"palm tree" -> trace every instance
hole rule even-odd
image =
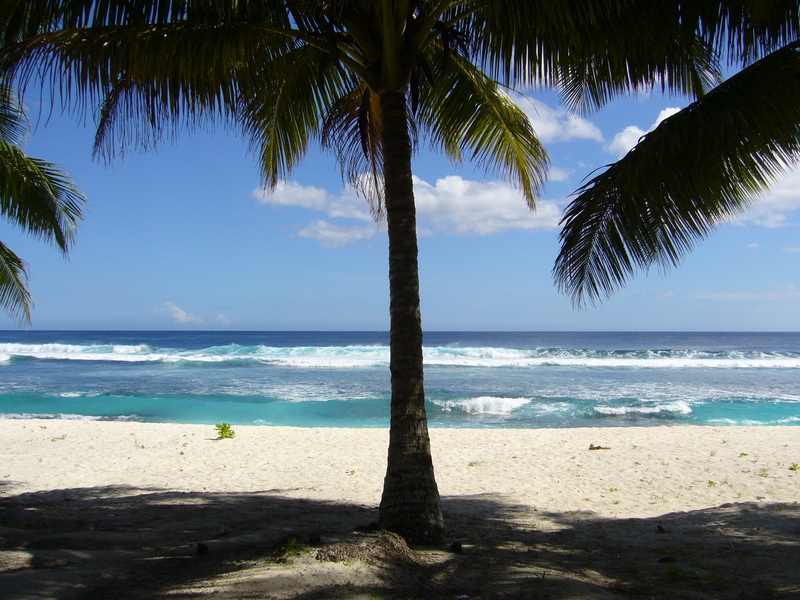
[[[579,306],[609,296],[631,276],[636,268],[676,266],[691,248],[717,226],[754,203],[782,173],[800,162],[800,9],[796,0],[779,0],[770,3],[742,1],[736,2],[695,3],[697,12],[691,16],[701,39],[718,54],[726,55],[738,72],[645,135],[631,151],[581,187],[563,216],[560,252],[553,272],[559,286]]]
[[[65,255],[74,237],[84,199],[67,175],[51,164],[26,155],[20,147],[28,130],[23,111],[7,79],[0,77],[0,214],[29,234],[55,244]],[[0,241],[0,308],[9,315],[24,323],[30,323],[31,317],[32,298],[26,284],[27,278],[27,264],[7,246]]]
[[[303,156],[310,142],[318,141],[338,158],[344,176],[366,196],[378,218],[385,218],[389,237],[391,410],[390,445],[379,519],[382,526],[418,543],[439,543],[445,535],[441,504],[434,476],[425,410],[415,208],[411,156],[422,141],[445,153],[455,164],[467,159],[516,183],[532,209],[546,173],[547,156],[522,110],[509,99],[504,86],[559,86],[574,105],[600,105],[615,94],[657,83],[698,97],[716,80],[711,57],[669,1],[655,8],[649,0],[562,0],[558,2],[511,0],[31,0],[9,2],[8,14],[26,14],[5,23],[29,23],[25,41],[3,53],[1,66],[26,81],[41,74],[78,108],[100,106],[96,151],[106,154],[121,151],[134,142],[149,147],[174,125],[196,126],[210,118],[242,129],[258,156],[265,184],[275,186]],[[644,45],[629,31],[642,25],[653,32]],[[49,27],[47,33],[32,32],[30,22]]]

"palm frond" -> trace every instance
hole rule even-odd
[[[239,79],[238,83],[241,93],[237,116],[241,118],[246,135],[252,142],[252,147],[258,154],[263,176],[266,184],[271,187],[287,175],[304,155],[310,141],[320,136],[325,116],[330,107],[358,87],[358,82],[333,63],[320,70],[324,52],[310,45],[302,45],[262,65],[261,71]]]
[[[27,123],[24,112],[7,78],[0,76],[0,141],[19,146],[24,142],[28,132]]]
[[[561,236],[562,247],[553,272],[560,289],[571,296],[576,306],[610,295],[637,269],[659,264],[663,269],[677,264],[696,242],[705,237],[715,226],[747,207],[780,175],[800,158],[800,43],[795,43],[774,53],[743,70],[683,110],[662,122],[655,130],[643,137],[632,151],[582,187],[564,215]]]
[[[26,263],[0,241],[0,308],[12,317],[23,323],[30,323],[31,308],[33,304],[31,296],[26,284],[27,278]]]
[[[533,206],[546,176],[548,158],[544,148],[537,138],[528,118],[495,81],[488,77],[471,62],[453,53],[448,60],[430,60],[436,70],[433,83],[425,87],[418,118],[421,124],[428,132],[433,145],[444,150],[453,162],[459,163],[468,151],[467,157],[488,172],[498,173],[508,181],[520,187],[529,204]]]
[[[97,150],[108,158],[133,143],[148,148],[170,132],[225,121],[233,112],[239,97],[239,80],[256,78],[271,60],[297,47],[297,42],[273,32],[265,25],[244,23],[196,25],[181,22],[161,25],[89,28],[49,32],[4,49],[1,56],[3,66],[15,72],[24,84],[41,77],[52,95],[60,97],[79,115],[99,104],[102,108],[97,139]]]
[[[67,251],[74,237],[79,221],[82,217],[82,209],[85,199],[70,178],[58,168],[47,162],[26,156],[19,148],[0,141],[0,214],[31,236],[56,244],[63,252]]]
[[[767,2],[759,0],[728,0],[713,2],[708,0],[704,2],[687,3],[688,10],[693,10],[695,22],[699,23],[700,34],[727,56],[731,64],[747,65],[800,38],[800,7],[796,0],[771,0]]]
[[[341,166],[343,179],[353,185],[354,189],[368,201],[374,218],[379,221],[383,218],[383,195],[382,174],[383,170],[382,131],[379,96],[373,93],[364,84],[360,84],[349,93],[335,101],[329,108],[325,115],[321,135],[321,144],[323,148],[331,150]]]
[[[497,2],[486,1],[462,23],[476,47],[476,53],[488,74],[514,87],[554,87],[560,89],[568,106],[583,111],[594,110],[620,94],[660,87],[671,92],[699,97],[719,81],[715,54],[711,46],[698,38],[698,22],[686,14],[686,3],[648,0],[565,0],[553,3],[512,0]]]

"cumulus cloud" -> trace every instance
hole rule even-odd
[[[544,143],[561,142],[579,139],[588,139],[603,142],[601,130],[590,121],[570,112],[562,107],[554,108],[541,101],[518,94],[512,94],[512,98],[523,110],[531,122],[538,138]]]
[[[415,177],[414,184],[420,235],[489,235],[510,230],[541,230],[557,228],[561,217],[561,210],[558,202],[543,200],[539,202],[535,212],[530,211],[521,193],[510,185],[501,181],[481,182],[468,180],[458,176],[448,176],[430,184]],[[341,223],[323,219],[317,219],[300,228],[297,236],[314,240],[323,247],[338,248],[373,238],[381,230],[373,223],[366,201],[348,187],[338,196],[324,191],[324,202],[319,201],[322,196],[319,189],[292,182],[288,184],[281,183],[272,194],[259,190],[254,191],[254,196],[261,202],[282,206],[295,206],[324,212],[329,219],[342,219],[359,222]],[[307,187],[308,197],[303,193]]]
[[[342,194],[337,196],[315,186],[305,186],[293,181],[280,181],[272,191],[262,188],[255,189],[252,195],[259,203],[280,206],[293,206],[307,209],[325,211],[331,218],[347,218],[368,221],[373,220],[367,203],[363,197],[359,196],[351,186],[347,186]]]
[[[563,182],[568,181],[571,174],[571,171],[555,167],[550,167],[548,174],[548,181],[554,181]]]
[[[774,228],[794,225],[790,218],[790,213],[800,209],[800,168],[795,168],[790,171],[760,199],[756,202],[744,213],[735,218],[734,222],[742,224],[751,223],[769,228]]]
[[[666,108],[660,112],[655,122],[646,131],[634,125],[625,128],[616,134],[611,142],[604,147],[606,151],[620,158],[637,145],[641,137],[653,130],[664,120],[680,111],[680,108]]]
[[[318,220],[301,229],[297,234],[301,237],[311,239],[315,241],[321,246],[331,248],[340,248],[364,240],[372,238],[378,231],[377,225],[339,225],[323,220]]]
[[[497,181],[481,182],[466,180],[458,176],[449,176],[438,180],[432,185],[415,177],[414,183],[419,219],[426,227],[441,233],[463,235],[488,235],[514,229],[531,230],[553,229],[557,227],[561,216],[561,210],[554,201],[540,201],[534,213],[530,211],[521,193],[507,183]]]
[[[155,312],[172,318],[175,322],[183,324],[203,324],[204,320],[201,318],[188,313],[176,305],[172,302],[165,302],[164,306],[156,311]]]

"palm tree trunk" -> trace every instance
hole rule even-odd
[[[380,99],[382,126],[386,213],[389,242],[390,314],[391,425],[387,467],[379,516],[381,526],[402,536],[411,543],[438,544],[444,540],[444,525],[439,494],[434,475],[427,424],[423,380],[422,333],[420,309],[415,206],[413,191],[411,163],[411,143],[409,135],[406,98],[403,93],[383,93]]]

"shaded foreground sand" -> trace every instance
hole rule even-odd
[[[355,529],[376,521],[388,440],[386,430],[235,427],[236,438],[218,441],[213,426],[67,421],[0,420],[0,598],[288,598],[305,599],[340,598],[556,598],[800,598],[800,427],[679,427],[507,430],[438,429],[431,431],[435,465],[451,542],[460,542],[463,551],[406,549],[391,538]]]

